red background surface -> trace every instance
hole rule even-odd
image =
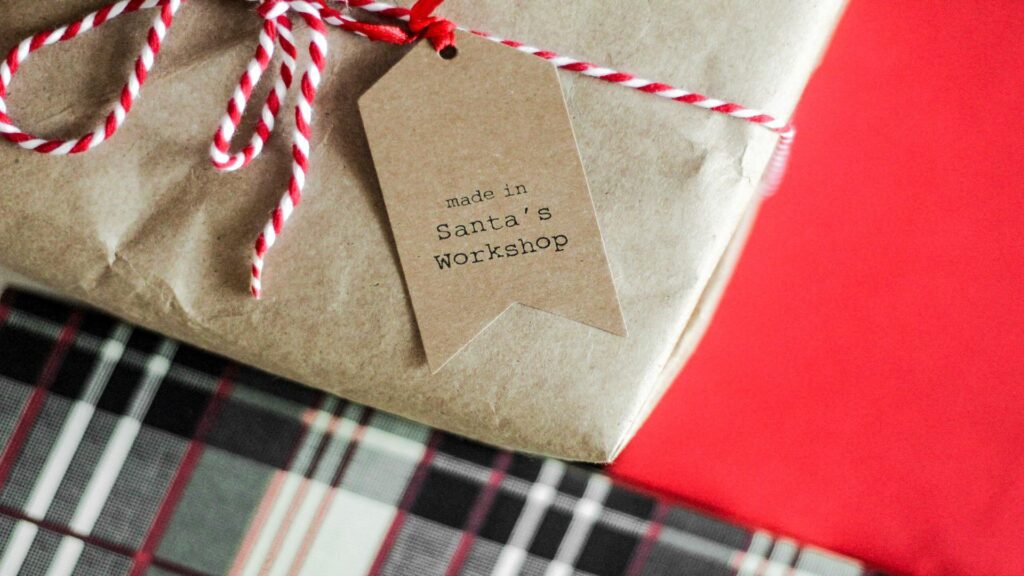
[[[854,0],[796,116],[800,130],[791,172],[778,197],[768,200],[714,323],[689,366],[613,469],[615,475],[753,525],[846,553],[897,573],[1024,575],[1024,150],[1024,5],[1018,0],[967,2],[901,2]]]

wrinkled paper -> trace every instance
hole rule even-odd
[[[312,167],[304,199],[266,263],[264,300],[254,301],[247,292],[248,260],[253,240],[288,183],[290,112],[260,158],[245,171],[224,175],[211,168],[206,152],[225,105],[256,44],[260,23],[251,3],[238,0],[192,0],[182,8],[139,101],[119,135],[84,156],[48,157],[0,143],[0,263],[64,293],[142,325],[274,373],[366,404],[499,446],[577,460],[608,461],[615,457],[656,403],[700,337],[756,210],[756,190],[777,137],[751,124],[567,72],[560,75],[629,334],[627,339],[521,305],[503,314],[434,376],[425,359],[357,107],[357,99],[407,51],[334,30],[313,129]],[[842,0],[581,2],[524,4],[498,0],[449,0],[441,11],[455,22],[786,117],[791,113],[841,14]],[[13,82],[9,114],[28,131],[70,138],[91,129],[107,113],[131,67],[153,13],[132,14],[72,41],[34,54]],[[6,0],[0,8],[0,49],[7,50],[29,34],[82,17],[104,0]]]

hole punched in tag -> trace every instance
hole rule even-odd
[[[444,48],[438,52],[440,57],[445,60],[452,60],[457,57],[459,52],[457,47],[453,45],[449,45]]]

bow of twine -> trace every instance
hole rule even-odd
[[[27,150],[53,155],[86,153],[112,137],[121,128],[150,72],[176,14],[187,0],[121,0],[57,29],[40,32],[18,43],[0,65],[0,135]],[[250,290],[254,298],[261,298],[264,260],[301,198],[309,168],[312,112],[328,51],[326,35],[330,25],[372,40],[402,45],[426,39],[443,58],[455,57],[455,24],[433,13],[445,0],[417,0],[411,8],[398,7],[375,0],[349,0],[343,5],[403,21],[404,25],[380,24],[360,21],[331,6],[326,0],[249,0],[259,2],[256,12],[264,19],[255,53],[241,76],[213,138],[210,155],[214,167],[228,173],[248,166],[261,152],[273,132],[283,102],[294,81],[299,56],[292,24],[292,15],[301,18],[308,27],[307,49],[309,60],[302,73],[292,135],[292,172],[288,186],[253,245]],[[159,9],[147,33],[146,41],[111,113],[89,133],[72,140],[41,138],[18,128],[8,114],[7,99],[12,78],[29,55],[46,46],[71,40],[122,15],[146,9]],[[474,30],[466,31],[550,61],[557,67],[658,96],[734,117],[768,129],[780,135],[776,149],[767,169],[763,184],[766,195],[778,187],[786,166],[795,132],[791,124],[764,112],[645,79]],[[232,143],[256,85],[261,81],[278,47],[281,52],[278,74],[265,100],[250,141],[239,150],[232,152]]]

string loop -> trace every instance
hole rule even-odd
[[[23,40],[11,50],[6,58],[0,65],[0,135],[23,148],[40,153],[56,155],[79,154],[95,148],[113,136],[123,124],[148,77],[151,69],[177,13],[186,0],[123,0],[104,7],[77,21],[53,30],[43,31]],[[77,138],[68,140],[43,138],[21,130],[8,114],[7,101],[11,81],[24,62],[35,52],[47,46],[68,41],[99,27],[123,15],[150,8],[160,8],[146,35],[146,42],[135,62],[128,80],[121,89],[119,98],[111,112],[90,132]]]

